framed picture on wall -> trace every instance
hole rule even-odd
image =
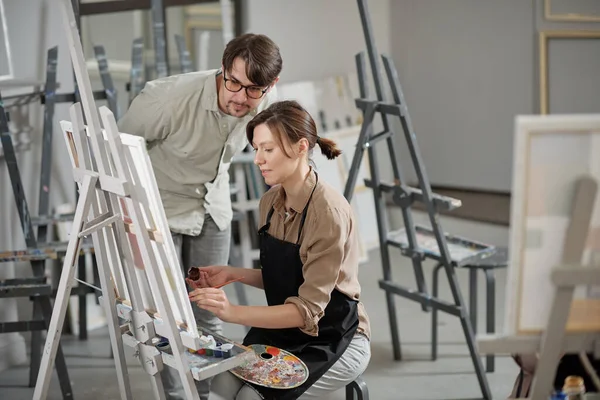
[[[600,3],[596,0],[544,0],[544,16],[546,20],[551,21],[574,22],[600,22]]]
[[[597,71],[596,67],[600,68],[600,62],[596,61],[596,46],[600,45],[600,30],[548,30],[539,32],[539,101],[541,114],[560,113],[564,114],[573,113],[588,113],[595,112],[600,106],[600,95],[596,96],[600,85],[596,88],[590,79],[595,81]],[[559,102],[563,107],[554,108]]]

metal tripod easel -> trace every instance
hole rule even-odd
[[[455,269],[460,260],[453,258],[448,245],[450,241],[453,248],[474,246],[480,254],[494,249],[462,238],[458,241],[444,234],[438,218],[438,211],[455,209],[462,203],[458,200],[432,193],[431,188],[408,112],[396,70],[392,60],[384,55],[381,56],[393,98],[392,102],[386,101],[370,17],[366,0],[357,0],[376,92],[376,100],[369,99],[364,52],[357,54],[356,59],[361,97],[355,103],[363,111],[363,121],[344,192],[346,199],[350,201],[355,187],[364,151],[368,152],[371,180],[365,180],[366,186],[371,188],[374,196],[383,274],[383,279],[379,281],[379,287],[385,291],[395,360],[401,360],[401,351],[394,299],[395,294],[420,303],[424,312],[433,308],[459,317],[481,391],[485,399],[492,398],[481,360],[476,349],[473,329],[458,282]],[[453,300],[449,302],[432,297],[428,292],[422,267],[422,261],[429,257],[442,264],[448,278]],[[398,161],[398,148],[393,138],[396,134],[387,116],[399,117],[404,135],[417,176],[419,189],[407,186]],[[403,255],[411,258],[417,284],[417,291],[403,287],[392,281],[391,264],[388,246],[400,247]],[[391,184],[381,182],[375,143],[386,140],[395,182]],[[395,204],[401,208],[405,227],[398,232],[388,231],[384,194],[391,193]],[[418,201],[425,204],[431,227],[419,227],[414,224],[411,212],[411,205]],[[375,134],[373,124],[377,113],[381,116],[383,131]],[[420,246],[424,237],[438,245],[433,251]]]

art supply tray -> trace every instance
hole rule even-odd
[[[495,246],[478,242],[465,238],[444,233],[447,245],[453,265],[457,266],[468,265],[470,260],[478,259],[482,254],[495,251]],[[417,250],[422,252],[425,257],[437,260],[441,260],[441,253],[438,246],[437,240],[431,228],[419,225],[415,225],[415,230],[418,248]],[[388,242],[392,245],[399,247],[405,253],[409,248],[406,228],[402,228],[388,233]]]
[[[250,348],[235,342],[220,335],[202,328],[198,330],[205,336],[212,335],[218,344],[231,346],[229,354],[223,351],[205,351],[208,349],[202,349],[196,352],[189,350],[185,352],[186,358],[189,364],[194,379],[200,381],[227,371],[244,363],[250,357],[254,357],[254,351]],[[174,368],[177,368],[176,360],[170,349],[165,349],[160,346],[156,346],[161,352],[164,363]]]

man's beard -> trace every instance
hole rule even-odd
[[[243,116],[247,115],[250,111],[250,107],[246,104],[245,103],[241,104],[230,101],[229,103],[228,101],[226,108],[230,115],[234,115],[242,117]],[[240,110],[236,109],[236,106],[240,106],[243,108]]]

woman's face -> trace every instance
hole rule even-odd
[[[288,157],[284,151],[279,145],[271,131],[266,124],[261,124],[255,127],[252,146],[255,151],[255,157],[254,162],[260,169],[266,184],[271,186],[285,182],[298,168],[302,159],[298,154],[298,143],[294,145],[289,145],[282,140],[290,157]]]

